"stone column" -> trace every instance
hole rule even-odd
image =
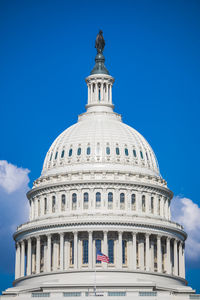
[[[20,251],[20,245],[17,241],[16,246],[16,250],[15,265],[15,279],[19,278],[21,274],[20,273],[20,267],[21,263],[20,260],[21,256]]]
[[[179,245],[179,265],[178,263],[179,267],[179,276],[182,277],[182,244],[180,240]]]
[[[110,84],[110,103],[112,103],[112,84]]]
[[[154,271],[154,263],[155,259],[154,250],[155,245],[154,244],[154,240],[151,240],[150,247],[151,245],[151,251],[150,249],[151,255],[151,268],[150,268],[153,273]]]
[[[166,242],[166,250],[167,254],[166,263],[166,272],[169,274],[171,274],[171,252],[170,243],[170,239],[171,238],[167,237]]]
[[[78,232],[74,232],[74,268],[77,269],[78,265]]]
[[[64,268],[64,233],[60,233],[60,270],[63,270]]]
[[[108,243],[107,236],[108,232],[106,231],[104,231],[103,234],[103,251],[105,252],[102,252],[106,255],[108,255]],[[107,265],[109,265],[105,262],[103,262],[103,267],[106,268],[107,268]]]
[[[146,249],[145,255],[146,253],[145,257],[146,263],[146,271],[149,271],[150,269],[150,249],[149,236],[150,236],[147,232],[145,236],[146,239],[145,244],[146,248],[145,251]]]
[[[118,233],[118,268],[121,269],[122,267],[122,233],[120,230]]]
[[[132,237],[132,249],[133,247],[132,259],[133,265],[132,263],[133,270],[136,270],[136,234],[137,233],[133,232]]]
[[[159,196],[155,195],[154,200],[154,214],[157,215],[158,215],[158,197]]]
[[[24,276],[25,266],[25,243],[23,240],[21,243],[21,271],[20,274],[22,278]]]
[[[174,243],[174,275],[177,276],[178,276],[178,264],[177,249],[177,241],[175,238]]]
[[[139,268],[140,270],[144,270],[144,240],[143,238],[139,238],[138,250],[139,252]]]
[[[40,236],[38,236],[36,240],[36,273],[40,273]]]
[[[182,249],[182,277],[185,278],[185,246],[183,242]]]
[[[162,256],[161,241],[161,236],[157,235],[157,272],[161,272],[162,270]]]
[[[98,102],[98,84],[96,81],[95,86],[95,102]]]
[[[89,269],[92,269],[93,265],[92,267],[93,260],[92,259],[93,255],[92,244],[92,231],[89,231],[89,235],[88,244],[89,248],[88,251],[89,249],[88,253],[89,267]]]
[[[51,234],[50,234],[48,235],[47,236],[47,272],[51,272]]]
[[[31,265],[32,251],[31,238],[28,239],[27,255],[27,275],[31,275],[32,270],[31,269]]]

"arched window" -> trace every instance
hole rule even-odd
[[[72,210],[76,210],[77,206],[77,195],[78,194],[74,193],[72,195]]]
[[[101,253],[101,240],[100,239],[96,239],[95,242],[96,253],[96,257],[97,259],[97,251],[100,251]],[[96,259],[96,264],[97,262],[98,264],[102,262]]]
[[[57,159],[58,153],[57,151],[55,155],[55,161]]]
[[[82,243],[82,263],[84,264],[88,264],[88,240],[83,240]]]
[[[70,262],[70,265],[73,265],[74,263],[74,242],[72,239],[70,242],[70,260],[69,258]]]
[[[116,155],[120,155],[120,152],[119,147],[116,147]]]
[[[65,211],[66,199],[65,195],[63,194],[61,197],[61,211]]]
[[[141,150],[140,153],[141,159],[143,159],[143,154]]]
[[[142,198],[142,212],[145,212],[146,205],[145,200],[145,195],[143,195]]]
[[[83,202],[83,207],[84,209],[88,209],[88,207],[89,195],[86,191],[83,196],[84,204]]]
[[[127,265],[127,241],[126,240],[122,240],[122,261],[123,265]]]
[[[151,197],[151,212],[153,215],[154,211],[154,197]]]
[[[108,252],[109,262],[110,264],[114,264],[114,240],[113,239],[109,239],[108,242]]]
[[[128,150],[129,149],[125,148],[125,155],[128,156],[129,155]]]
[[[161,199],[159,197],[158,202],[158,215],[162,214],[161,213]]]
[[[66,151],[62,150],[61,157],[62,159],[64,156],[65,152]]]
[[[90,155],[91,153],[91,148],[89,147],[87,147],[87,152],[86,150],[87,155]]]
[[[133,155],[136,159],[137,155],[136,150],[134,148],[133,150]]]
[[[96,194],[96,208],[99,208],[101,205],[101,194],[102,193],[98,192]]]
[[[110,155],[110,147],[106,147],[106,154],[109,155]]]
[[[38,216],[40,216],[40,199],[38,199]]]
[[[47,198],[44,198],[44,214],[47,214]]]
[[[132,210],[136,210],[136,196],[137,195],[133,194],[131,196],[131,208]]]
[[[69,151],[69,157],[73,156],[72,155],[72,147]]]
[[[52,196],[52,211],[54,214],[56,207],[56,197],[54,196]]]
[[[80,156],[81,154],[81,150],[80,146],[77,150],[77,155]]]
[[[113,194],[114,193],[110,192],[108,194],[108,208],[111,209],[113,208]]]
[[[125,207],[125,194],[124,193],[120,193],[120,209],[124,209]]]

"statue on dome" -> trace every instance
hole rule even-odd
[[[96,50],[97,48],[97,53],[102,53],[104,49],[105,45],[105,41],[103,35],[103,31],[101,30],[99,30],[99,32],[96,38],[95,45]]]

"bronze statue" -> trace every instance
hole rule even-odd
[[[103,36],[103,32],[104,31],[100,30],[96,38],[95,45],[96,50],[97,48],[97,53],[102,53],[104,49],[105,45],[105,41]]]

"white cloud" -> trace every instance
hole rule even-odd
[[[29,189],[28,185],[29,181],[29,175],[30,170],[18,167],[4,160],[0,160],[0,240],[4,242],[1,243],[0,252],[0,258],[3,258],[0,263],[0,270],[3,269],[4,271],[13,272],[14,264],[14,259],[15,249],[13,240],[12,236],[15,231],[17,226],[27,221],[28,217],[28,210],[29,204],[26,195],[26,193]]]
[[[184,229],[188,235],[188,237],[186,243],[186,255],[188,260],[194,262],[199,262],[200,264],[200,233],[199,235],[200,229],[200,207],[190,199],[177,196],[172,200],[171,210],[172,212],[172,218],[177,222],[184,226]]]
[[[19,168],[16,166],[4,160],[1,160],[0,163],[0,187],[1,187],[9,194],[19,189],[23,186],[28,184],[29,180],[28,173],[31,172],[27,169]]]

